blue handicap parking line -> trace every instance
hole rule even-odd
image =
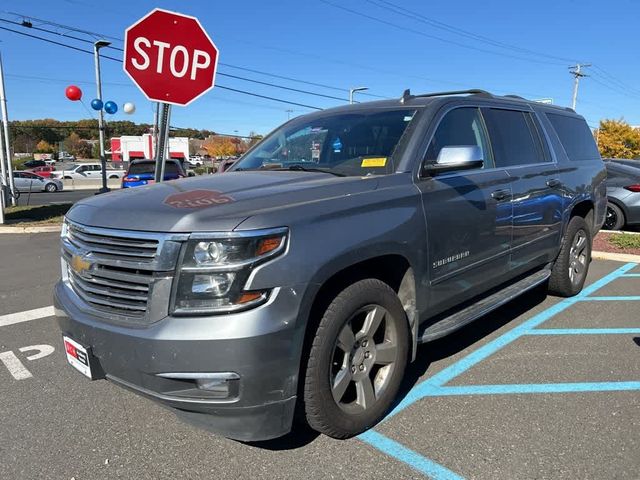
[[[533,329],[525,333],[525,335],[608,335],[627,334],[631,335],[640,334],[640,328],[573,328],[569,329],[563,328],[553,328],[549,329]]]
[[[438,396],[481,395],[531,394],[534,393],[567,393],[590,392],[602,392],[621,391],[640,390],[640,381],[623,381],[619,382],[592,382],[570,383],[530,384],[507,384],[485,385],[445,386],[436,390]]]
[[[385,417],[384,422],[422,398],[440,396],[481,395],[550,393],[631,391],[640,390],[640,382],[633,381],[611,382],[493,385],[446,386],[446,384],[507,345],[526,335],[635,334],[640,333],[640,329],[633,328],[565,329],[535,329],[541,324],[578,302],[605,299],[611,301],[640,300],[640,296],[602,297],[590,297],[590,295],[611,282],[622,277],[640,277],[640,274],[626,273],[638,265],[634,263],[629,263],[624,265],[586,287],[576,296],[567,298],[541,312],[514,328],[455,362],[414,387],[396,407]],[[416,470],[436,480],[463,479],[456,474],[431,460],[376,431],[370,430],[358,436],[359,439]]]
[[[640,301],[640,296],[595,296],[589,297],[581,299],[584,301]]]
[[[380,433],[370,430],[358,436],[358,438],[386,454],[406,464],[419,472],[438,480],[463,480],[463,478],[444,467],[432,461],[412,450]]]

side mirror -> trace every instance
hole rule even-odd
[[[484,164],[483,160],[482,151],[479,146],[447,146],[442,148],[435,163],[428,163],[424,165],[423,170],[427,175],[434,175],[447,172],[482,168]]]

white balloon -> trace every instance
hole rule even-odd
[[[123,109],[125,113],[129,114],[133,114],[134,113],[136,108],[134,104],[130,102],[128,102],[123,105]]]

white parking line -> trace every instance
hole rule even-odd
[[[33,376],[29,371],[12,351],[8,351],[0,353],[0,362],[4,363],[10,374],[17,380],[22,380]]]
[[[45,307],[11,314],[9,314],[0,316],[0,327],[6,326],[18,323],[54,316],[54,307],[52,306]]]

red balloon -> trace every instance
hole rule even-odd
[[[80,88],[74,85],[71,85],[66,88],[65,93],[66,97],[70,100],[72,101],[76,101],[80,100],[82,96],[82,92]]]

